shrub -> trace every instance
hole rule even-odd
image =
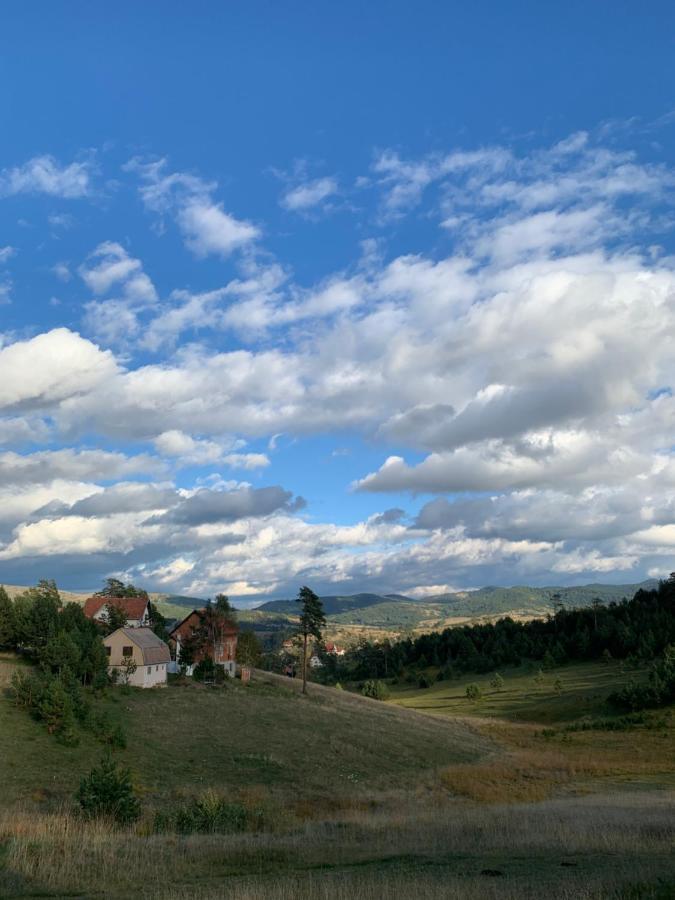
[[[89,775],[82,779],[76,797],[84,815],[90,818],[109,818],[121,824],[128,824],[138,819],[140,812],[140,803],[134,792],[129,770],[118,767],[111,757],[107,755],[98,767],[93,768]]]
[[[386,700],[389,696],[389,692],[384,682],[377,680],[367,680],[364,684],[361,692],[363,696],[382,701]]]
[[[426,689],[431,686],[431,682],[429,678],[426,674],[422,673],[418,680],[418,687],[422,689]]]
[[[466,688],[466,693],[467,699],[472,701],[476,701],[480,700],[482,696],[482,692],[480,686],[476,683],[470,683]]]
[[[193,670],[193,677],[197,682],[212,681],[216,680],[216,667],[212,659],[206,657],[196,664]]]
[[[175,831],[181,834],[204,833],[229,833],[245,830],[247,822],[247,812],[244,806],[238,803],[229,802],[213,791],[208,791],[186,804],[168,812],[158,813],[155,817],[154,827],[157,832]]]
[[[499,691],[503,690],[504,684],[504,680],[502,676],[497,672],[495,672],[490,681],[490,685],[494,690]]]

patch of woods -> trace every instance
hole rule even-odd
[[[395,682],[403,678],[411,679],[428,688],[432,682],[427,670],[434,668],[440,681],[469,673],[493,673],[494,688],[499,689],[498,669],[539,662],[543,671],[572,662],[618,659],[635,668],[651,665],[647,683],[631,683],[609,698],[619,708],[632,711],[662,706],[675,700],[675,573],[654,590],[639,590],[633,598],[604,605],[597,600],[589,608],[575,609],[560,608],[548,618],[521,622],[506,617],[494,623],[460,626],[397,641],[363,642],[340,658],[324,654],[321,676],[327,683],[362,682],[366,696],[386,698],[386,686],[378,687],[383,681]],[[474,695],[478,686],[470,686]]]

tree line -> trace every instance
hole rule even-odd
[[[670,645],[675,645],[675,573],[653,590],[639,589],[633,598],[604,605],[598,599],[588,608],[564,609],[559,604],[556,612],[546,618],[520,622],[508,617],[489,623],[462,626],[394,641],[363,641],[339,659],[325,655],[323,677],[328,681],[362,681],[400,677],[406,670],[436,668],[440,679],[471,672],[487,673],[533,661],[548,669],[572,661],[590,661],[602,658],[615,658],[638,664],[655,663],[660,673],[654,677],[654,703],[656,698],[669,696],[669,677],[672,669]],[[625,696],[625,705],[635,709],[639,701]],[[675,671],[672,686],[675,699]]]

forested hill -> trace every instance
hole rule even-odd
[[[518,586],[512,587],[485,587],[478,590],[434,595],[416,599],[399,594],[380,595],[373,593],[361,593],[353,595],[330,595],[321,597],[329,621],[345,625],[361,625],[387,629],[404,629],[425,626],[440,627],[446,620],[491,617],[512,614],[527,617],[539,617],[553,611],[557,596],[565,608],[589,607],[596,598],[608,603],[631,597],[640,589],[652,589],[658,584],[654,579],[637,584],[594,584],[572,587],[547,586],[543,587]],[[297,614],[297,605],[292,599],[266,602],[256,609],[256,613],[278,616],[293,616]]]

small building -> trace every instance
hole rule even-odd
[[[332,655],[339,656],[345,656],[345,649],[332,642],[326,642],[324,646],[325,652]]]
[[[318,668],[323,667],[323,663],[318,655],[312,655],[309,659],[309,666],[312,668]]]
[[[115,673],[118,681],[124,681],[130,685],[145,688],[166,685],[168,669],[171,659],[169,647],[148,627],[125,627],[118,629],[103,639],[108,659],[108,670],[111,677]]]
[[[204,641],[199,650],[195,653],[193,664],[186,667],[186,674],[192,675],[195,665],[209,656],[216,665],[222,666],[229,676],[234,677],[236,673],[236,653],[238,630],[237,625],[231,621],[225,621],[214,642]],[[194,609],[169,632],[169,639],[173,661],[171,671],[178,671],[180,664],[181,648],[188,641],[202,628],[205,610]]]
[[[126,616],[127,627],[136,628],[146,627],[149,623],[149,598],[145,597],[118,597],[92,596],[86,600],[83,609],[84,615],[88,618],[103,623],[108,621],[109,614],[108,607],[113,606]]]

